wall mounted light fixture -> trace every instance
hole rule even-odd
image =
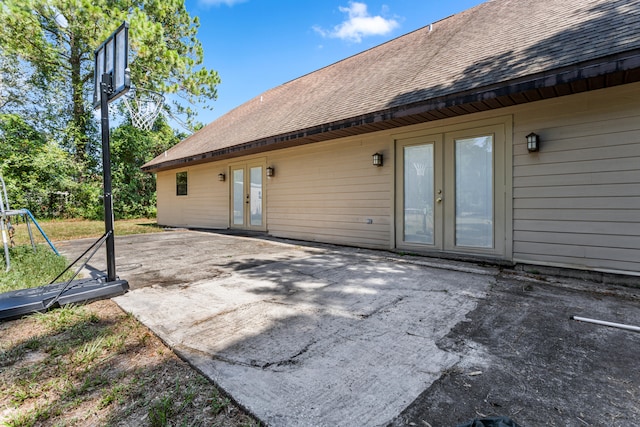
[[[529,152],[535,152],[539,151],[539,136],[535,133],[532,132],[526,136],[527,144],[527,148]]]
[[[273,177],[275,172],[274,168],[270,166],[266,168],[266,176],[269,177]]]
[[[377,152],[376,153],[372,155],[373,161],[373,165],[379,167],[383,165],[383,155]]]
[[[225,181],[225,177],[226,178],[224,173],[219,173],[218,176],[218,181],[222,181],[221,182]]]

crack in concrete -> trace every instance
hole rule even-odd
[[[396,298],[388,303],[380,306],[372,311],[368,313],[361,314],[355,315],[359,318],[364,320],[369,318],[377,314],[382,312],[387,309],[396,305],[400,302],[404,300],[407,296],[401,296]]]
[[[268,363],[261,368],[265,369],[273,366],[288,366],[295,365],[299,362],[296,359],[309,351],[312,346],[318,342],[314,340],[305,345],[298,353],[287,359],[281,360],[282,361]]]

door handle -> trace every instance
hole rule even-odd
[[[439,196],[436,200],[437,203],[441,203],[442,202],[442,198],[440,197]]]

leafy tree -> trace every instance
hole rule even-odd
[[[73,174],[74,165],[68,153],[52,142],[47,140],[45,136],[28,124],[19,116],[11,114],[1,114],[0,119],[0,173],[4,177],[7,187],[8,197],[12,208],[28,208],[35,216],[47,217],[64,214],[65,209],[72,207],[68,203],[74,193],[78,193],[76,184],[70,178]]]
[[[196,36],[199,25],[198,17],[190,17],[182,0],[4,0],[0,6],[0,49],[8,58],[16,57],[33,71],[34,77],[47,92],[63,98],[58,104],[63,106],[62,116],[67,118],[66,126],[59,137],[73,153],[77,161],[87,168],[97,146],[96,124],[92,117],[89,99],[93,89],[93,53],[96,47],[125,20],[130,21],[130,46],[132,50],[130,61],[132,83],[138,87],[177,95],[173,103],[165,107],[168,112],[191,124],[195,113],[189,105],[214,100],[219,79],[217,72],[202,67],[203,49]]]

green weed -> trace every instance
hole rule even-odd
[[[72,362],[78,364],[89,364],[97,358],[103,353],[105,346],[105,341],[104,337],[100,337],[92,341],[85,343],[83,347],[76,352],[72,358]]]
[[[173,401],[169,396],[164,396],[152,404],[149,409],[149,419],[151,427],[164,427],[168,425],[170,421],[174,414],[173,405]]]
[[[34,426],[36,421],[36,417],[32,410],[28,412],[16,414],[16,416],[6,421],[7,427],[30,427]]]
[[[99,408],[102,409],[114,403],[123,404],[125,401],[129,392],[130,387],[126,384],[117,384],[110,388],[103,390],[101,398],[99,402]]]
[[[230,399],[220,395],[217,389],[213,389],[210,400],[210,407],[213,414],[216,415],[220,414],[223,411],[231,404]]]

